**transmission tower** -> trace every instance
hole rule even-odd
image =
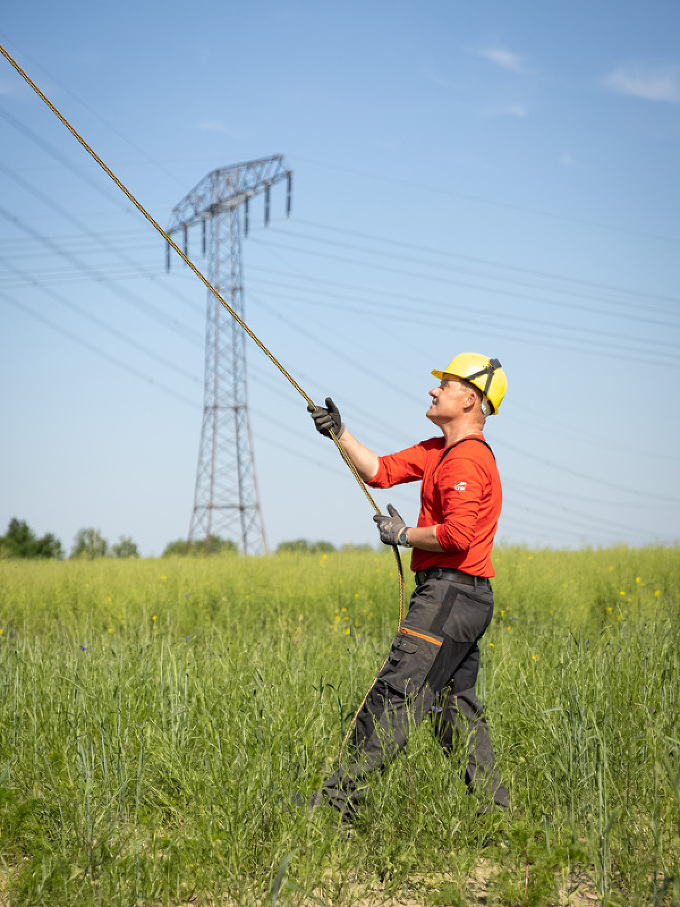
[[[203,418],[196,477],[194,503],[189,532],[189,542],[205,539],[206,553],[210,552],[211,536],[218,536],[238,542],[244,554],[256,554],[266,550],[266,540],[257,487],[247,401],[245,332],[209,290],[207,297]],[[281,154],[269,158],[238,164],[211,172],[173,209],[168,234],[182,233],[185,255],[187,251],[189,226],[201,223],[203,255],[209,247],[209,281],[244,322],[242,266],[242,231],[248,235],[250,199],[264,193],[264,224],[270,221],[270,188],[282,180],[287,180],[286,214],[290,215],[292,180],[292,171],[286,169]]]

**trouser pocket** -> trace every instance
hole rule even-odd
[[[483,596],[475,595],[453,588],[448,591],[444,601],[444,606],[448,609],[448,614],[442,625],[442,633],[456,642],[463,643],[474,643],[483,635],[492,619],[493,611],[493,599],[490,593]]]
[[[414,696],[419,692],[440,650],[443,637],[418,631],[402,626],[396,635],[386,662],[378,678],[390,688],[407,696]]]

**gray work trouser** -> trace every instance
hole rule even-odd
[[[499,778],[488,728],[482,707],[475,695],[480,656],[478,642],[490,623],[493,612],[493,594],[490,584],[465,585],[443,572],[435,570],[420,582],[412,595],[408,612],[396,635],[388,657],[357,716],[338,771],[324,783],[323,796],[348,819],[366,794],[366,776],[375,769],[379,769],[405,745],[409,732],[428,715],[433,718],[435,734],[445,750],[450,751],[460,737],[467,745],[466,783],[480,798],[480,806],[495,804],[508,807],[508,793]]]

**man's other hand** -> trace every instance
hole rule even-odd
[[[407,526],[397,511],[391,504],[387,507],[389,515],[374,515],[373,519],[378,526],[380,537],[382,542],[389,545],[397,545],[400,532]]]

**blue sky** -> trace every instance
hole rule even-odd
[[[242,255],[246,321],[314,400],[333,396],[352,432],[380,454],[435,434],[425,417],[433,368],[441,368],[459,351],[476,350],[501,359],[510,385],[500,413],[486,424],[504,481],[505,503],[498,539],[532,546],[639,545],[678,541],[680,435],[675,410],[680,364],[680,180],[680,9],[675,2],[385,3],[122,3],[14,6],[2,16],[0,41],[156,219],[167,227],[173,206],[214,169],[279,153],[294,172],[293,209],[287,220],[282,188],[272,194],[272,223],[264,228],[262,201],[254,203]],[[166,274],[164,243],[5,60],[0,58],[0,475],[0,533],[14,515],[41,533],[54,532],[68,551],[79,528],[94,525],[111,542],[130,535],[147,556],[188,533],[202,416],[205,288],[178,260]],[[253,344],[247,344],[249,404],[259,494],[269,546],[294,538],[377,544],[372,511],[333,446],[315,434],[303,400]],[[412,488],[377,494],[380,507],[392,501],[412,524],[418,500]],[[207,272],[197,230],[190,238],[190,256]]]

